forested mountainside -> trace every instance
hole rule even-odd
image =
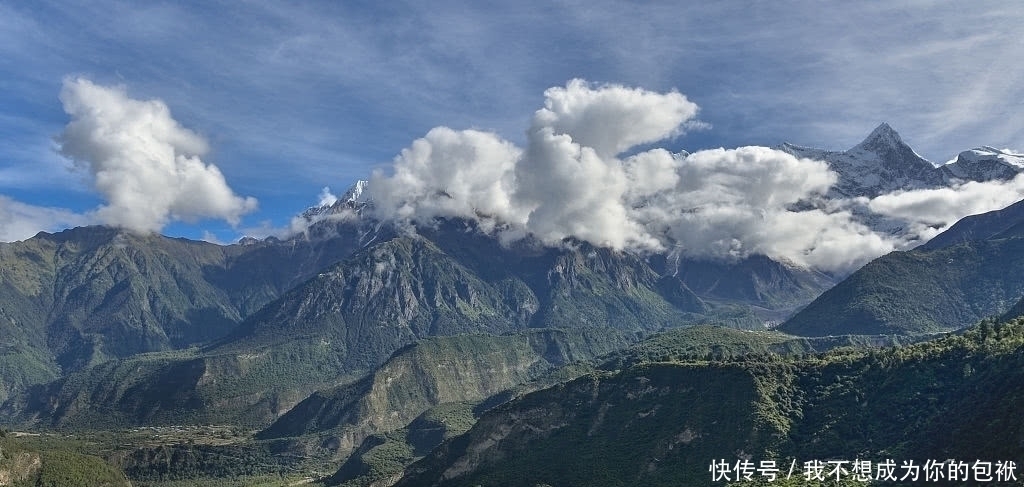
[[[226,336],[248,315],[328,265],[341,260],[357,248],[358,240],[351,229],[338,225],[338,238],[318,240],[268,241],[226,246],[154,235],[143,236],[107,227],[84,227],[53,234],[42,233],[22,242],[0,243],[0,332],[5,338],[0,347],[0,400],[35,383],[44,382],[95,364],[140,353],[185,348]]]
[[[0,429],[0,485],[15,487],[47,487],[70,486],[131,487],[131,483],[123,473],[100,457],[76,451],[73,444],[54,446],[31,437],[19,437]]]
[[[851,334],[917,334],[950,331],[975,323],[983,318],[998,316],[1004,313],[1024,295],[1024,238],[1014,237],[967,241],[946,247],[895,252],[874,260],[822,295],[783,324],[780,329],[789,333],[808,336]]]
[[[1016,462],[1024,452],[1024,423],[1017,411],[1024,387],[1024,320],[1005,323],[986,322],[964,333],[904,347],[865,350],[843,349],[812,358],[788,359],[769,354],[756,354],[725,361],[683,360],[638,363],[620,370],[594,373],[554,387],[526,395],[487,412],[466,434],[447,441],[424,459],[408,468],[396,485],[714,485],[709,468],[712,461],[775,460],[785,473],[793,459],[802,464],[811,460],[913,461],[922,466],[929,460]]]

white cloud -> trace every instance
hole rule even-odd
[[[800,265],[829,270],[850,271],[879,256],[895,250],[895,241],[890,236],[877,234],[864,225],[857,222],[846,212],[828,213],[819,209],[799,212],[786,211],[769,213],[762,224],[756,227],[757,231],[747,239],[754,251],[778,259],[785,259]]]
[[[204,162],[201,158],[208,150],[205,140],[193,132],[180,126],[172,117],[167,106],[160,100],[141,101],[129,98],[123,88],[98,86],[85,78],[66,79],[60,98],[71,120],[60,137],[61,153],[71,158],[92,175],[94,188],[107,200],[96,212],[100,222],[143,232],[158,231],[172,220],[194,221],[205,218],[223,219],[236,226],[242,215],[256,209],[256,199],[236,196],[216,166]]]
[[[762,147],[743,147],[730,150],[720,149],[697,152],[685,157],[675,156],[675,165],[670,174],[663,163],[649,180],[662,182],[653,193],[639,192],[629,203],[632,219],[639,222],[664,243],[679,248],[685,255],[718,259],[760,254],[800,265],[833,270],[848,270],[893,249],[892,244],[855,220],[848,211],[823,209],[791,210],[796,203],[813,199],[825,192],[837,179],[824,162],[796,158],[786,153]]]
[[[485,231],[495,231],[506,241],[530,234],[553,246],[569,237],[612,248],[645,251],[679,249],[688,256],[718,259],[760,254],[801,265],[846,271],[894,248],[892,240],[875,234],[842,209],[793,210],[794,204],[820,197],[837,179],[824,162],[802,159],[765,147],[706,150],[683,156],[657,148],[618,158],[632,148],[678,135],[699,109],[678,92],[659,93],[613,85],[594,86],[575,79],[565,86],[547,90],[544,107],[536,112],[528,133],[526,149],[519,149],[492,133],[435,128],[395,159],[392,175],[376,173],[368,186],[380,217],[428,224],[434,217],[459,217],[480,220]]]
[[[207,230],[203,230],[200,240],[218,245],[225,245],[226,243],[219,238],[216,234]]]
[[[698,106],[679,93],[674,91],[665,94],[613,84],[593,86],[580,79],[573,79],[564,87],[552,87],[545,91],[545,106],[534,114],[532,131],[549,128],[553,134],[564,134],[570,136],[575,143],[591,148],[602,158],[613,157],[637,145],[664,140],[669,137],[681,133],[683,123],[694,118],[698,111]]]
[[[593,148],[576,143],[569,135],[553,133],[552,127],[545,127],[532,131],[529,140],[529,147],[516,168],[517,184],[515,195],[529,210],[525,228],[547,243],[555,244],[568,237],[574,237],[600,245],[614,248],[637,247],[650,247],[656,245],[637,223],[629,219],[623,198],[628,188],[626,173],[620,162],[614,159],[603,158]]]
[[[325,206],[329,207],[337,202],[338,197],[332,193],[329,187],[324,187],[321,191],[319,198],[318,206],[324,207]]]
[[[970,182],[950,187],[908,191],[900,191],[878,196],[868,201],[860,200],[873,212],[907,222],[913,235],[922,240],[928,240],[947,228],[963,217],[1004,208],[1024,198],[1024,173],[1009,181]]]
[[[10,241],[23,240],[31,237],[41,231],[53,231],[69,227],[90,224],[93,218],[88,215],[81,215],[65,209],[34,206],[16,201],[0,194],[0,241]]]
[[[383,216],[426,223],[435,217],[450,216],[478,219],[490,228],[498,222],[523,224],[522,209],[515,206],[513,199],[513,170],[522,150],[494,134],[472,130],[455,131],[446,127],[439,127],[433,129],[394,159],[392,175],[388,176],[376,171],[368,184],[377,211]]]
[[[664,151],[633,155],[632,174],[617,156],[641,144],[659,141],[682,133],[684,123],[696,116],[699,107],[678,92],[660,93],[610,84],[594,86],[576,78],[565,86],[546,89],[544,107],[535,112],[528,134],[528,146],[521,160],[515,165],[516,197],[528,211],[525,230],[552,244],[571,237],[614,248],[660,249],[663,245],[629,215],[630,210],[624,197],[631,191],[631,182],[641,184],[632,191],[644,191],[646,173],[660,167],[665,170]]]

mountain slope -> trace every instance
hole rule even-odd
[[[698,485],[705,481],[709,458],[731,458],[737,451],[761,452],[780,441],[785,431],[756,414],[763,398],[754,374],[738,365],[652,364],[633,367],[618,374],[589,376],[517,399],[486,413],[468,433],[447,442],[421,462],[413,465],[398,485],[628,485]]]
[[[754,255],[732,262],[686,259],[671,262],[671,276],[676,278],[704,300],[713,303],[745,304],[750,306],[767,321],[781,320],[838,282],[835,277],[824,273],[775,261],[763,255]]]
[[[113,487],[132,486],[124,474],[98,457],[73,451],[74,445],[34,445],[32,441],[7,436],[5,432],[0,431],[0,485],[25,486],[67,486],[84,485],[100,487]]]
[[[105,227],[84,227],[53,234],[42,233],[25,241],[0,244],[0,329],[6,338],[0,348],[0,363],[9,364],[0,375],[0,399],[31,384],[55,378],[59,371],[66,373],[113,358],[127,357],[137,353],[179,349],[225,336],[246,316],[326,266],[339,261],[359,247],[359,231],[354,225],[335,225],[333,238],[316,240],[298,238],[288,241],[270,240],[230,246],[151,235],[140,235]]]
[[[1024,200],[1001,209],[966,217],[957,222],[949,228],[917,248],[920,250],[933,250],[968,242],[1002,238],[1024,237]]]
[[[774,355],[795,357],[825,352],[840,347],[863,348],[874,348],[899,346],[910,341],[896,336],[874,335],[849,335],[826,337],[799,337],[775,331],[763,331],[741,330],[718,326],[697,326],[668,330],[651,336],[634,345],[598,358],[598,368],[611,371],[627,368],[641,363],[662,362],[674,362],[690,360],[727,360],[753,356],[765,356]]]
[[[964,327],[985,317],[998,315],[1006,311],[1024,295],[1024,237],[970,242],[930,251],[917,250],[892,253],[874,260],[825,293],[783,324],[780,329],[788,333],[807,336],[855,334],[917,334],[947,331]]]
[[[342,355],[342,361],[352,370],[366,370],[377,365],[400,347],[427,336],[477,332],[501,333],[524,327],[519,310],[536,308],[535,299],[527,291],[513,286],[491,286],[425,239],[413,237],[400,237],[377,245],[318,275],[252,316],[215,350],[240,350],[289,342],[330,340]]]
[[[991,147],[982,147],[961,152],[955,160],[944,165],[939,168],[948,180],[972,181],[1005,180],[1013,179],[1024,170],[1024,156],[1006,151],[999,150]]]
[[[441,404],[480,402],[503,391],[537,379],[558,367],[579,360],[587,360],[623,347],[632,340],[628,337],[609,329],[585,330],[539,330],[502,336],[466,335],[426,339],[399,351],[365,379],[340,387],[315,393],[297,405],[260,434],[258,438],[276,438],[316,434],[338,445],[338,454],[346,454],[370,435],[391,432],[405,427],[424,412]]]
[[[447,366],[451,359],[421,361],[427,363],[439,362],[447,367],[434,373],[442,377],[453,375],[470,378],[465,387],[471,396],[452,395],[450,387],[441,388],[449,398],[460,398],[464,401],[448,403],[447,407],[435,406],[401,430],[384,430],[366,438],[330,480],[328,484],[364,485],[392,478],[404,468],[439,445],[442,439],[460,434],[473,425],[475,413],[517,397],[600,370],[615,371],[653,362],[696,360],[712,357],[718,359],[763,356],[800,356],[840,347],[880,347],[898,344],[892,337],[842,337],[811,339],[795,337],[776,332],[739,330],[714,326],[695,326],[668,330],[644,339],[638,344],[609,353],[592,360],[596,367],[586,362],[569,365],[505,392],[493,396],[481,403],[478,389],[482,386],[495,390],[490,381],[478,382],[473,374],[461,374],[462,366],[451,371]],[[334,435],[336,431],[324,427],[340,423],[336,420],[324,423],[321,418],[347,416],[347,425],[359,424],[353,419],[363,417],[359,404],[373,395],[350,396],[326,391],[312,396],[308,408],[301,404],[284,416],[272,429],[285,424],[304,425],[299,428],[291,427],[292,431],[316,431],[307,427],[319,425],[320,429]],[[556,350],[580,348],[592,354],[596,345],[610,348],[602,330],[593,330],[587,337],[574,330],[564,336]],[[398,355],[375,373],[375,382],[381,377],[387,378],[387,389],[421,391],[425,386],[403,382],[407,374],[396,374],[388,366]],[[524,336],[487,338],[495,344],[522,343]],[[401,404],[389,404],[391,415],[404,414]],[[566,363],[565,359],[548,358],[538,364]],[[428,391],[439,377],[427,377],[420,383],[426,383]],[[499,360],[496,368],[501,372],[508,370],[507,361]],[[532,334],[530,338],[551,336],[552,331]],[[347,426],[339,431],[353,431],[353,426]],[[531,344],[532,348],[539,354],[538,344]],[[578,351],[574,358],[585,358]],[[438,343],[447,343],[450,339],[444,338]],[[557,352],[556,358],[566,354]]]
[[[791,458],[801,462],[811,459],[910,460],[922,463],[927,459],[1012,460],[1023,454],[1024,424],[1015,406],[1024,396],[1024,321],[1001,325],[984,324],[962,335],[900,348],[866,352],[839,351],[809,360],[756,359],[737,362],[696,362],[639,364],[614,374],[591,375],[520,398],[487,412],[468,433],[448,441],[423,460],[408,468],[396,485],[560,485],[564,486],[661,485],[712,485],[709,463],[721,459],[731,464],[742,458],[782,462],[784,472]]]

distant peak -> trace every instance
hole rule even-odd
[[[363,194],[369,182],[365,180],[357,180],[357,182],[350,187],[340,199],[342,201],[355,204],[362,201]]]
[[[302,213],[300,217],[311,223],[325,218],[333,214],[337,214],[352,211],[359,213],[363,208],[371,203],[369,196],[366,191],[369,182],[365,180],[358,180],[339,198],[334,196],[329,192],[329,188],[325,188],[321,198],[320,204],[309,208]]]
[[[887,123],[883,122],[870,133],[866,139],[853,148],[854,150],[859,149],[876,152],[880,149],[892,149],[906,146],[900,135]]]
[[[954,164],[965,166],[976,165],[985,161],[994,161],[1013,168],[1018,172],[1024,171],[1024,154],[1020,154],[1004,149],[999,149],[989,146],[982,146],[977,148],[964,151],[961,152],[956,159],[946,164],[954,168]]]
[[[872,135],[876,133],[889,133],[896,134],[896,131],[886,122],[882,122],[873,130]]]

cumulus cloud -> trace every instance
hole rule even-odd
[[[242,216],[255,209],[258,204],[254,198],[237,196],[228,185],[219,168],[200,159],[209,150],[205,140],[173,119],[167,106],[160,100],[136,100],[129,97],[123,88],[98,86],[85,78],[66,79],[59,99],[71,120],[59,138],[61,152],[91,173],[94,188],[107,200],[95,213],[101,222],[143,232],[159,231],[172,220],[194,221],[205,218],[223,219],[235,226]]]
[[[1003,208],[1024,199],[1024,173],[1008,181],[994,181],[978,182],[972,181],[950,187],[894,192],[858,202],[866,205],[872,212],[901,220],[907,223],[912,236],[922,241],[930,239],[965,216],[987,212]]]
[[[623,196],[628,188],[625,170],[617,160],[602,158],[593,148],[577,144],[568,134],[557,134],[548,126],[531,132],[527,152],[515,169],[518,184],[515,196],[530,210],[526,216],[526,229],[546,242],[557,242],[568,237],[574,237],[600,245],[616,248],[631,247],[649,247],[655,244],[638,223],[630,220]]]
[[[614,248],[658,249],[663,245],[632,218],[626,196],[636,185],[618,155],[641,144],[659,141],[682,133],[684,124],[698,114],[698,106],[678,92],[660,93],[617,85],[592,85],[578,79],[545,91],[544,107],[535,113],[528,134],[528,148],[515,167],[516,197],[528,211],[526,230],[550,243],[571,237]],[[657,165],[667,152],[637,154],[636,167],[647,168],[645,163]]]
[[[456,131],[446,127],[438,127],[430,131],[395,158],[391,176],[378,171],[370,179],[369,190],[378,212],[384,217],[423,222],[427,222],[436,217],[450,216],[477,219],[489,229],[500,223],[520,225],[524,223],[523,209],[517,206],[514,197],[514,168],[521,155],[521,149],[491,133],[473,130]]]
[[[677,92],[660,93],[614,85],[594,85],[575,79],[565,86],[546,90],[544,106],[535,113],[527,133],[527,147],[519,148],[492,133],[438,127],[395,158],[392,173],[376,172],[369,185],[377,216],[427,225],[436,217],[472,218],[506,241],[529,234],[552,246],[572,238],[607,247],[645,252],[677,252],[700,258],[736,258],[758,253],[797,264],[832,270],[848,270],[894,248],[891,239],[875,234],[843,209],[797,209],[803,203],[820,197],[837,179],[824,162],[802,159],[763,146],[673,154],[661,147],[630,154],[632,149],[680,135],[689,126],[700,127],[697,106]]]
[[[759,254],[801,265],[833,270],[846,270],[893,249],[893,244],[856,221],[848,211],[819,209],[794,209],[798,203],[811,200],[824,193],[836,181],[836,176],[824,162],[797,158],[782,152],[763,147],[743,147],[729,150],[720,149],[697,152],[684,157],[677,155],[675,166],[668,172],[662,164],[647,180],[662,181],[651,193],[638,192],[631,202],[631,217],[650,231],[657,231],[660,241],[672,245],[687,255],[711,258],[732,258]]]
[[[368,189],[379,217],[417,224],[429,224],[437,217],[473,218],[487,231],[506,241],[530,235],[551,246],[573,238],[601,246],[643,252],[670,252],[698,258],[732,259],[759,254],[798,265],[847,273],[877,256],[927,240],[964,216],[1001,208],[1024,198],[1024,175],[1008,182],[970,182],[945,188],[896,192],[869,199],[827,200],[824,195],[838,178],[825,162],[801,158],[765,147],[745,147],[674,154],[662,148],[637,151],[638,147],[675,137],[703,125],[696,117],[700,109],[679,92],[659,93],[616,85],[597,85],[574,79],[564,86],[546,90],[543,107],[536,111],[528,128],[525,147],[520,148],[490,132],[436,127],[395,158],[391,173],[375,172]]]
[[[548,129],[554,134],[566,134],[580,146],[592,148],[600,158],[608,158],[641,144],[659,141],[681,133],[683,124],[697,115],[698,107],[679,92],[659,93],[616,85],[603,85],[595,87],[580,79],[570,80],[565,87],[553,87],[545,91],[544,107],[535,113],[532,132]]]
[[[77,214],[67,209],[36,206],[22,203],[0,194],[0,241],[10,241],[23,240],[31,237],[41,231],[52,231],[68,227],[83,225],[91,223],[91,216]]]

